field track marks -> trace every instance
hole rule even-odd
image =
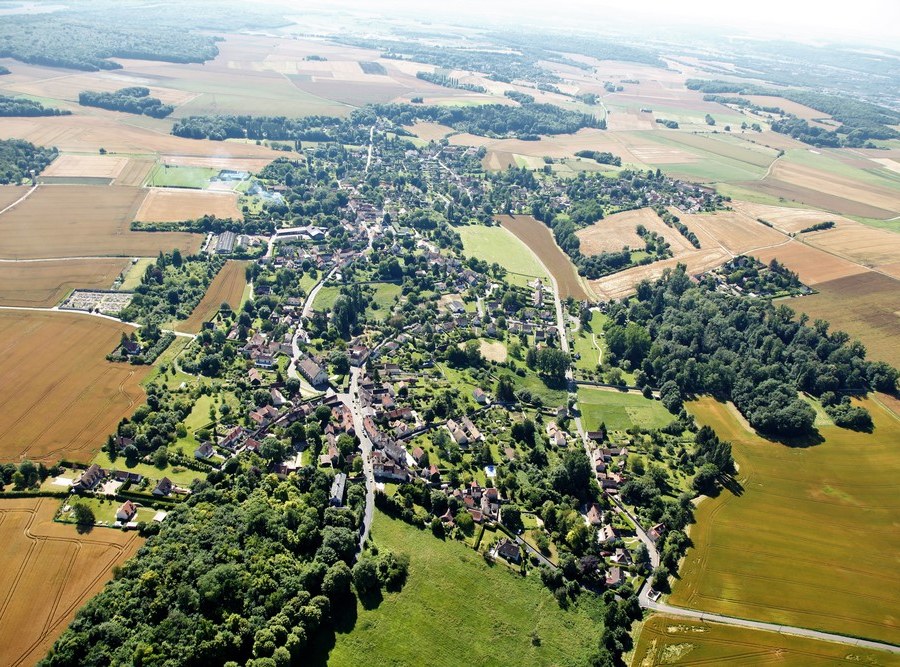
[[[31,515],[24,530],[25,536],[29,538],[30,542],[29,547],[3,600],[0,604],[0,621],[5,615],[8,607],[14,595],[20,581],[31,560],[33,552],[38,544],[36,540],[31,539],[29,533],[30,527],[34,520],[37,514],[37,510],[33,507],[29,509],[22,508],[3,510],[5,512],[25,512]]]

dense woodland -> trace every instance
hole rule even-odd
[[[353,120],[323,116],[312,116],[297,118],[258,116],[190,116],[177,121],[172,130],[173,135],[195,139],[208,139],[220,141],[231,138],[237,138],[324,142],[333,141],[348,144],[359,144],[368,141],[368,132]]]
[[[11,97],[0,94],[0,117],[22,117],[53,116],[70,115],[72,111],[56,109],[44,106],[42,103],[24,98]]]
[[[223,472],[210,473],[208,481],[195,483],[192,497],[170,513],[164,524],[147,527],[151,535],[138,554],[115,572],[115,579],[84,606],[41,664],[48,666],[95,666],[115,664],[166,665],[246,665],[264,667],[302,663],[307,645],[320,635],[332,633],[332,619],[357,606],[354,590],[400,589],[405,579],[407,558],[384,551],[366,561],[375,567],[353,565],[364,498],[363,487],[350,486],[347,508],[329,508],[330,476],[309,466],[283,481],[262,472],[266,464],[260,457],[245,460],[231,459]]]
[[[43,171],[58,155],[56,150],[36,146],[24,140],[11,139],[9,140],[0,140],[0,184],[18,184],[24,179],[30,177],[32,169],[36,175]]]
[[[150,91],[145,87],[128,87],[112,92],[82,91],[79,95],[79,103],[83,106],[90,106],[119,111],[140,115],[146,115],[156,118],[163,118],[171,114],[174,109],[172,105],[163,104],[158,98],[150,97]]]
[[[796,318],[794,312],[784,305],[774,306],[770,301],[732,296],[693,286],[682,264],[655,283],[641,282],[636,297],[629,305],[617,304],[609,310],[611,326],[641,327],[650,337],[634,335],[635,344],[621,351],[634,368],[640,368],[650,383],[659,387],[664,404],[677,413],[685,397],[706,393],[725,400],[732,400],[753,427],[768,435],[794,437],[813,434],[814,409],[797,394],[799,390],[821,399],[831,413],[848,412],[848,404],[837,397],[874,390],[893,392],[897,387],[898,371],[883,362],[868,362],[864,346],[841,331],[829,331],[828,323],[818,319],[810,326],[807,317]],[[860,407],[840,425],[866,429],[867,412]]]

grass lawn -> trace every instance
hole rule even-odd
[[[687,552],[680,581],[674,586],[671,603],[706,611],[899,643],[900,639],[900,579],[897,575],[900,538],[897,522],[900,457],[896,446],[900,438],[900,421],[872,398],[858,402],[870,410],[875,426],[874,433],[859,433],[832,426],[819,427],[819,444],[792,446],[766,440],[745,429],[730,406],[706,397],[687,406],[701,424],[711,425],[721,438],[731,441],[742,491],[738,497],[727,491],[699,505],[690,537],[696,546]]]
[[[658,615],[654,615],[643,623],[631,664],[646,667],[674,664],[777,664],[783,667],[805,667],[809,665],[835,665],[849,663],[869,665],[900,665],[900,657],[889,653],[759,630],[709,623],[697,620]]]
[[[596,430],[603,421],[608,429],[623,431],[635,426],[646,428],[662,428],[676,418],[658,401],[645,398],[638,394],[593,388],[581,387],[578,391],[578,402],[585,428],[589,430]]]
[[[210,179],[218,174],[218,170],[214,169],[198,167],[175,167],[163,165],[157,165],[150,176],[148,186],[155,187],[176,187],[198,189],[204,189],[209,185]]]
[[[313,307],[315,310],[328,312],[332,309],[336,300],[340,294],[340,286],[324,286],[317,292]]]
[[[588,328],[580,328],[574,339],[574,351],[581,356],[574,362],[577,369],[591,372],[595,371],[600,361],[600,354],[604,344],[603,327],[608,318],[603,313],[594,311]],[[594,339],[599,347],[595,346]]]
[[[377,283],[370,286],[375,288],[375,292],[367,309],[367,315],[379,318],[385,318],[389,316],[391,311],[395,304],[395,299],[399,297],[402,291],[401,286],[393,283]],[[377,305],[377,309],[372,306]]]
[[[465,254],[492,264],[496,262],[510,273],[506,278],[511,284],[522,286],[539,276],[545,283],[549,283],[549,278],[530,249],[507,230],[498,226],[469,225],[455,228],[462,238]]]
[[[179,354],[193,342],[191,338],[177,336],[164,352],[160,355],[154,363],[154,368],[146,378],[143,383],[145,387],[159,376],[160,369],[162,365],[166,365],[167,369],[171,368],[172,364]],[[166,387],[173,388],[179,386],[182,380],[188,382],[196,378],[180,372],[174,376],[166,375]]]
[[[147,268],[156,262],[154,258],[139,258],[137,261],[130,265],[124,277],[124,282],[117,288],[121,291],[132,291],[141,284],[141,280],[145,273]]]
[[[87,505],[93,510],[96,522],[106,522],[110,527],[117,521],[116,512],[123,503],[114,499],[88,496],[86,496],[76,499],[78,503]],[[150,507],[139,507],[137,513],[131,521],[139,522],[141,521],[150,522],[158,511]],[[66,521],[70,520],[75,521],[71,513],[65,513],[60,516],[60,519]]]
[[[333,646],[319,646],[312,664],[326,664],[335,667],[363,664],[376,666],[545,665],[576,663],[596,645],[602,629],[602,604],[593,596],[583,595],[577,605],[567,611],[561,610],[550,592],[542,587],[536,575],[523,578],[503,565],[487,566],[481,555],[460,543],[439,540],[430,534],[376,512],[372,538],[379,548],[410,555],[409,577],[401,593],[386,593],[377,608],[369,609],[358,603],[351,628],[338,627]]]

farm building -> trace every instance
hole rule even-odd
[[[236,236],[234,232],[226,231],[220,234],[216,240],[215,253],[218,254],[229,254],[233,252],[236,241]]]

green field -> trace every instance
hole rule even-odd
[[[149,178],[148,187],[173,187],[197,189],[204,189],[209,185],[210,179],[218,174],[218,170],[214,169],[197,167],[173,167],[165,165],[156,165]]]
[[[115,462],[111,462],[106,452],[100,451],[92,462],[98,464],[102,468],[136,473],[153,480],[158,480],[165,476],[170,478],[175,483],[188,488],[195,478],[205,479],[206,473],[178,467],[168,466],[159,469],[154,465],[143,463],[138,463],[131,466],[127,465],[124,457],[118,456]],[[193,457],[193,450],[184,452],[186,456]]]
[[[539,276],[545,283],[549,283],[549,277],[529,248],[504,228],[497,226],[488,227],[484,226],[470,225],[455,228],[462,238],[465,254],[492,264],[496,262],[508,271],[507,279],[511,284],[523,286],[528,282]]]
[[[370,610],[358,603],[354,624],[349,631],[338,629],[333,647],[320,647],[313,664],[327,664],[332,667],[359,665],[381,666],[534,665],[581,664],[580,658],[597,645],[602,629],[601,610],[596,598],[582,595],[575,607],[562,612],[551,593],[541,586],[538,576],[521,577],[502,564],[488,566],[480,554],[457,542],[437,540],[429,531],[421,531],[377,511],[371,537],[379,548],[410,555],[409,577],[401,593],[385,593],[380,605]]]
[[[155,263],[155,258],[138,258],[137,261],[130,265],[125,274],[123,283],[117,288],[121,291],[134,291],[140,285],[147,268]]]
[[[575,360],[575,365],[578,369],[590,372],[595,371],[600,361],[603,344],[603,325],[608,318],[602,313],[596,311],[592,313],[592,318],[588,329],[581,328],[574,337],[574,352],[580,355],[580,358]],[[594,339],[599,346],[600,350],[595,346]]]
[[[850,664],[900,666],[900,657],[889,653],[783,634],[655,614],[643,624],[632,661],[633,667],[655,667],[659,665],[741,664],[746,665],[776,664],[782,667],[806,667],[812,665],[829,665]]]
[[[661,428],[673,421],[675,417],[658,401],[645,398],[639,394],[599,388],[578,387],[578,404],[581,411],[584,427],[588,430],[596,430],[603,421],[610,430],[624,431],[636,425],[646,429]]]
[[[730,615],[900,643],[900,532],[897,519],[900,506],[900,420],[871,398],[861,402],[871,412],[876,428],[871,435],[823,425],[818,432],[824,441],[809,447],[792,447],[762,439],[744,428],[732,407],[706,397],[688,406],[699,422],[713,427],[721,438],[731,441],[742,491],[738,497],[727,491],[699,505],[690,535],[696,547],[688,551],[682,570],[682,580],[675,585],[671,604]]]

